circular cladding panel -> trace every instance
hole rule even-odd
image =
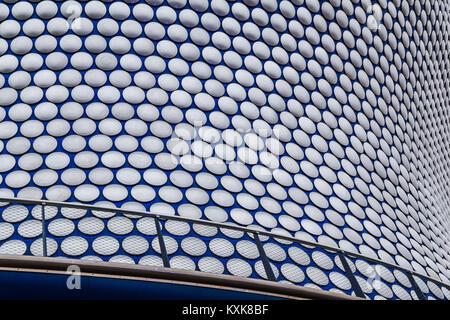
[[[0,240],[5,240],[7,239],[14,233],[15,229],[13,225],[5,222],[1,222],[0,225]]]
[[[195,233],[204,237],[214,237],[218,232],[218,228],[214,226],[210,226],[196,223],[197,224],[193,224],[193,229]]]
[[[223,228],[220,228],[221,233],[225,235],[227,237],[233,239],[239,239],[243,237],[244,236],[244,232],[243,231],[235,230],[225,227],[221,227]],[[231,223],[226,223],[226,224],[231,226],[235,226],[237,224]]]
[[[377,279],[375,279],[372,284],[373,287],[375,291],[383,297],[387,299],[391,299],[393,296],[393,292],[390,287],[383,282]]]
[[[34,238],[42,234],[42,222],[37,220],[29,220],[22,222],[19,226],[17,230],[20,236],[24,238]]]
[[[170,220],[165,223],[165,230],[169,233],[173,235],[179,236],[183,236],[187,235],[190,231],[191,230],[190,225],[186,222]]]
[[[445,242],[450,232],[442,220],[450,213],[447,160],[450,152],[445,136],[438,134],[447,130],[448,87],[445,76],[450,66],[446,32],[450,17],[445,13],[447,4],[379,3],[384,15],[377,17],[378,4],[368,10],[364,1],[269,1],[222,2],[218,1],[172,1],[100,3],[95,1],[65,2],[60,1],[30,2],[7,1],[1,6],[0,47],[0,188],[9,190],[9,196],[42,198],[93,204],[98,201],[113,201],[117,207],[134,200],[153,210],[219,222],[235,222],[243,226],[256,225],[269,231],[277,227],[309,241],[323,241],[326,233],[343,248],[404,264],[416,272],[447,281],[450,267],[434,255],[438,247],[450,254]],[[19,227],[29,212],[10,205],[1,214],[5,223],[12,223],[20,236]],[[91,234],[83,217],[64,212],[60,218],[71,220],[82,234]],[[55,236],[70,234],[70,222],[51,225]],[[71,19],[71,5],[75,6],[77,18],[70,27],[59,15]],[[390,242],[397,238],[404,246],[393,246],[386,240],[375,241],[380,231]],[[121,235],[115,219],[105,230]],[[142,234],[154,229],[141,223]],[[382,212],[391,218],[376,219]],[[350,213],[356,220],[342,218]],[[29,187],[41,189],[30,193]]]
[[[348,290],[352,289],[351,284],[347,277],[342,274],[338,272],[331,272],[329,276],[330,277],[330,281],[338,288],[342,290]]]
[[[88,218],[84,218],[79,221],[77,226],[79,231],[86,235],[94,235],[98,234],[103,231],[104,227],[104,224],[102,220],[98,218],[94,217],[86,217]]]
[[[0,247],[0,253],[3,254],[21,255],[25,254],[25,253],[27,249],[27,245],[22,241],[18,240],[11,240],[4,242]]]
[[[179,206],[178,205],[177,211],[178,215],[189,218],[198,219],[200,219],[202,216],[202,212],[200,208],[194,205],[190,204],[183,204]]]
[[[43,239],[41,238],[37,238],[39,239],[34,240],[30,247],[30,251],[32,255],[37,256],[43,256]],[[46,238],[47,251],[47,255],[49,256],[53,256],[56,252],[58,248],[58,242],[51,238]]]
[[[122,241],[122,246],[125,252],[132,255],[141,255],[147,252],[149,248],[149,244],[147,240],[144,238],[140,236],[129,236]]]
[[[64,208],[64,207],[60,209],[61,213],[62,216],[69,219],[76,220],[74,219],[79,219],[85,216],[87,212],[87,210],[86,209],[76,208]],[[47,211],[48,209],[49,208],[44,209]]]
[[[440,299],[444,299],[444,294],[440,287],[438,285],[431,281],[427,281],[427,285],[430,290],[430,291],[436,298]]]
[[[297,247],[290,247],[288,250],[288,254],[291,259],[295,262],[301,266],[307,266],[309,265],[311,260],[310,259],[309,255],[303,250]]]
[[[264,279],[268,279],[265,268],[262,261],[258,260],[254,265],[254,268],[256,272],[260,277]],[[278,278],[279,274],[279,272],[276,266],[270,263],[270,266],[274,275],[275,278]]]
[[[135,264],[134,260],[130,257],[125,255],[117,255],[112,257],[107,261],[115,263],[131,264]]]
[[[184,238],[181,242],[181,249],[187,254],[195,257],[204,255],[207,249],[205,243],[201,240],[197,238],[193,237],[186,237],[188,238]]]
[[[282,263],[280,270],[282,275],[288,280],[294,283],[302,283],[305,278],[304,272],[297,266],[293,264],[289,263],[284,263],[283,265]]]
[[[332,259],[324,253],[320,251],[314,251],[311,256],[314,263],[322,269],[326,270],[330,270],[332,269],[334,265]]]
[[[84,256],[81,258],[80,258],[81,260],[94,261],[102,262],[103,261],[100,257],[88,255],[89,256]]]
[[[306,270],[306,274],[311,281],[316,284],[320,286],[325,286],[329,283],[329,279],[327,275],[324,272],[317,268],[313,267],[308,267]]]
[[[406,290],[402,287],[394,284],[392,287],[392,290],[394,294],[398,299],[403,300],[412,300],[412,298],[408,291]]]
[[[133,222],[128,218],[122,216],[118,216],[112,218],[108,220],[107,226],[108,230],[114,234],[119,235],[123,235],[128,234],[133,230],[134,226]]]
[[[255,259],[259,257],[259,252],[257,247],[254,243],[247,240],[240,240],[236,245],[236,249],[240,255],[246,258],[247,259]]]
[[[70,236],[72,237],[65,238],[61,243],[61,248],[62,252],[69,256],[79,256],[83,254],[87,251],[89,245],[87,241],[83,238],[78,236]]]
[[[96,238],[92,243],[92,248],[96,253],[100,255],[107,256],[111,255],[117,252],[120,246],[119,241],[114,238],[110,236],[103,236]]]
[[[2,216],[3,220],[12,223],[16,223],[26,219],[29,213],[28,209],[24,206],[20,205],[12,205],[2,210]]]
[[[159,267],[163,267],[163,261],[160,257],[152,255],[148,255],[143,257],[139,260],[138,264],[143,265],[155,266]]]
[[[175,253],[178,249],[178,243],[174,238],[167,236],[163,236],[163,240],[166,247],[167,254],[171,255],[171,254]],[[151,244],[152,247],[155,252],[160,253],[161,253],[160,245],[159,240],[158,238],[154,238]]]
[[[54,236],[63,237],[61,236],[66,236],[72,233],[75,229],[75,225],[71,220],[62,218],[63,219],[55,219],[51,221],[48,225],[48,232]]]
[[[282,249],[279,245],[272,243],[266,243],[263,247],[266,254],[269,259],[276,262],[281,262],[285,260],[286,258],[286,253],[283,248]]]
[[[175,256],[171,258],[170,259],[169,261],[171,268],[177,269],[192,270],[192,271],[195,270],[196,266],[194,261],[191,259],[185,256]]]
[[[156,227],[155,220],[154,218],[144,217],[143,218],[139,218],[136,223],[136,229],[141,233],[144,235],[156,235],[157,231]]]
[[[205,272],[211,273],[222,274],[224,273],[225,268],[221,261],[215,258],[211,257],[202,257],[198,262],[198,267],[200,271]]]
[[[226,267],[229,273],[236,276],[245,277],[249,277],[252,273],[252,268],[250,264],[245,261],[241,259],[234,258],[229,260],[228,260],[226,264]]]
[[[225,239],[221,238],[215,238],[217,239],[212,239],[209,243],[209,248],[213,254],[217,256],[222,258],[229,257],[234,253],[235,249],[234,245],[229,241]]]
[[[47,220],[49,220],[53,218],[57,215],[59,211],[58,207],[52,206],[46,206],[44,209],[45,214],[44,217]],[[34,206],[32,210],[31,211],[32,217],[38,220],[42,220],[42,206]],[[74,210],[78,212],[79,212],[79,208],[78,210]],[[61,207],[61,211],[62,213],[62,209]]]

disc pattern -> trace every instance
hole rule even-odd
[[[327,0],[253,0],[233,1],[218,0],[86,1],[5,1],[0,4],[0,196],[78,202],[237,224],[327,245],[391,263],[449,284],[450,275],[448,159],[449,52],[448,47],[449,6],[444,0]],[[131,216],[108,216],[108,212],[46,207],[52,256],[101,258],[107,261],[161,265],[154,222]],[[246,235],[204,226],[175,224],[167,220],[164,230],[174,267],[268,278],[258,251],[252,247],[254,240]],[[308,255],[289,249],[292,243],[261,238],[275,275],[284,281],[350,293],[335,257],[321,251]],[[17,204],[3,205],[1,213],[0,253],[41,254],[37,241],[42,241],[41,208]],[[367,296],[374,299],[417,298],[403,276],[382,266],[355,259],[356,280]],[[418,284],[428,299],[448,299],[448,290],[419,279]]]

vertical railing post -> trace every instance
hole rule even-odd
[[[261,257],[264,268],[269,281],[276,281],[273,271],[271,267],[268,259],[262,246],[257,232],[254,232],[253,234],[259,253],[260,257]]]
[[[342,251],[338,251],[338,255],[344,268],[346,274],[357,297],[364,298],[365,298],[365,296],[361,288],[352,271]]]
[[[43,256],[46,257],[47,257],[47,250],[46,231],[46,227],[45,208],[45,202],[43,202],[41,203],[42,221],[42,232],[43,250]]]
[[[164,240],[162,234],[161,228],[159,222],[159,217],[157,216],[154,217],[155,225],[156,229],[162,258],[164,267],[169,268],[170,268],[170,265],[166,248]]]
[[[405,271],[406,274],[416,294],[420,301],[421,300],[426,300],[426,299],[422,291],[415,280],[410,271]]]

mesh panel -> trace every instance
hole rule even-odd
[[[277,236],[258,235],[261,245],[259,250],[254,233],[231,229],[236,225],[216,226],[165,218],[158,221],[170,267],[174,269],[191,270],[268,280],[264,258],[268,262],[276,281],[280,283],[295,285],[355,296],[353,287],[340,258],[336,252],[319,248],[312,245],[305,245]],[[163,258],[154,217],[98,210],[65,207],[45,206],[45,218],[46,247],[48,256],[76,258],[93,261],[107,261],[115,263],[139,264],[156,267],[163,267]],[[5,204],[0,210],[0,254],[31,255],[40,256],[44,255],[42,235],[42,205],[31,205]],[[374,264],[365,259],[346,256],[345,259],[366,298],[378,300],[387,299],[419,299],[404,271],[391,269],[379,263]],[[427,299],[448,299],[449,289],[432,281],[413,275],[415,281]],[[251,229],[262,231],[259,227],[251,225]],[[260,250],[264,253],[261,257]]]

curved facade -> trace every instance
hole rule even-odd
[[[396,265],[444,283],[450,284],[448,131],[449,81],[449,4],[442,0],[371,1],[357,0],[248,0],[238,1],[210,0],[152,0],[148,1],[3,1],[0,5],[0,192],[2,198],[42,199],[114,207],[238,225],[337,248]],[[140,259],[132,247],[140,241],[138,224],[126,217],[99,223],[96,218],[60,210],[61,218],[48,231],[48,237],[60,238],[62,230],[71,230],[64,245],[56,240],[49,255],[66,256],[136,263],[157,261]],[[9,205],[2,208],[0,253],[43,254],[31,248],[39,225],[37,209],[21,205]],[[174,264],[206,272],[233,270],[213,252],[200,264],[200,239],[166,228],[171,235],[186,236]],[[279,281],[298,283],[301,277],[312,279],[311,287],[324,287],[339,276],[320,278],[311,269],[287,267],[268,253]],[[417,296],[390,289],[363,292],[370,298],[413,298]],[[232,240],[230,249],[251,260],[248,242]],[[107,232],[100,250],[83,238]],[[437,294],[425,284],[418,283],[423,292],[433,292],[432,298],[448,298],[450,291],[443,289]],[[234,267],[245,273],[247,267],[236,262]],[[258,271],[258,266],[249,263],[250,274]]]

